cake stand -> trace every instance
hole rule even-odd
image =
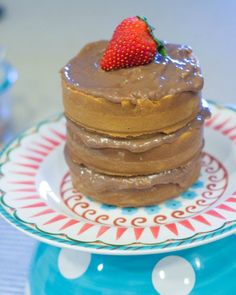
[[[235,256],[236,238],[235,234],[236,226],[236,115],[235,109],[210,104],[213,115],[205,124],[205,133],[206,143],[202,158],[202,168],[200,177],[189,190],[178,197],[155,206],[139,208],[123,208],[101,204],[73,189],[67,165],[64,160],[63,151],[65,140],[65,121],[63,115],[56,116],[40,123],[24,132],[5,148],[1,154],[0,167],[1,176],[0,181],[0,213],[9,222],[18,229],[40,241],[33,258],[26,291],[27,295],[39,295],[110,294],[114,295],[149,294],[177,295],[192,294],[234,294],[236,287],[236,260]]]

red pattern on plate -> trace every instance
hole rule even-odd
[[[106,224],[110,217],[108,214],[102,214],[97,217],[95,208],[89,208],[89,204],[84,199],[83,195],[74,191],[71,186],[64,190],[64,184],[70,185],[68,173],[64,176],[61,187],[61,195],[69,208],[69,203],[74,197],[77,201],[71,209],[74,213],[78,207],[84,209],[80,217],[76,218],[62,213],[50,207],[50,205],[39,196],[38,188],[32,181],[40,171],[42,165],[49,155],[51,155],[57,147],[64,143],[65,138],[65,134],[60,132],[49,126],[45,135],[42,130],[41,138],[37,135],[36,140],[30,141],[26,149],[29,153],[21,155],[22,161],[11,159],[11,169],[2,177],[13,179],[14,176],[18,175],[24,180],[9,184],[12,188],[4,197],[4,202],[11,207],[10,212],[15,212],[20,215],[21,220],[36,226],[45,231],[54,233],[76,239],[76,235],[80,241],[99,240],[112,243],[118,240],[122,240],[124,244],[138,242],[156,243],[161,238],[170,236],[167,240],[173,238],[184,238],[181,234],[185,228],[189,233],[186,233],[186,238],[191,237],[196,233],[201,233],[216,229],[212,227],[213,219],[218,220],[217,229],[221,226],[225,220],[229,220],[230,215],[232,221],[235,215],[236,191],[221,201],[221,198],[227,186],[227,172],[221,162],[211,155],[205,153],[209,158],[210,162],[203,164],[209,174],[209,183],[206,190],[202,196],[202,201],[196,204],[203,207],[202,211],[194,211],[196,205],[186,207],[184,215],[181,212],[175,213],[175,222],[168,222],[168,218],[162,214],[156,214],[152,219],[152,223],[147,225],[147,217],[143,216],[138,216],[131,218],[129,226],[125,226],[127,216],[117,216],[111,224]],[[211,119],[206,122],[206,127],[220,133],[235,143],[236,141],[236,124],[232,125],[232,121],[231,117],[225,118],[219,110]],[[208,167],[216,161],[219,164],[215,170]],[[214,176],[220,171],[224,171],[220,179]],[[220,182],[222,186],[216,186]],[[148,234],[149,236],[150,241],[147,241]],[[208,200],[212,201],[209,206]],[[220,193],[215,195],[216,192]]]
[[[120,209],[119,217],[116,210],[116,214],[110,214],[109,209],[104,212],[99,204],[86,197],[74,189],[72,185],[69,173],[66,173],[62,180],[60,187],[61,193],[60,191],[61,197],[64,201],[65,205],[74,213],[81,218],[83,218],[90,222],[100,223],[101,225],[130,226],[147,226],[152,223],[163,224],[170,223],[170,217],[175,221],[181,219],[187,218],[201,212],[207,208],[209,208],[216,202],[217,202],[224,193],[228,184],[228,174],[223,164],[219,162],[216,158],[205,152],[204,151],[202,158],[202,170],[207,177],[208,181],[204,184],[204,188],[200,196],[190,201],[187,206],[177,210],[173,210],[169,216],[163,208],[162,213],[151,215],[145,214],[145,216],[141,215],[130,218],[130,216],[124,215]],[[215,216],[220,216],[216,212]]]

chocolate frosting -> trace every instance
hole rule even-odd
[[[115,103],[119,103],[123,100],[128,100],[135,104],[137,103],[138,99],[144,99],[157,100],[164,96],[188,91],[193,92],[197,92],[201,90],[203,86],[203,79],[198,61],[192,54],[192,50],[189,46],[165,43],[167,50],[168,56],[164,58],[161,55],[157,54],[154,61],[147,65],[128,68],[107,72],[101,69],[100,62],[102,56],[109,42],[103,40],[88,44],[81,50],[79,54],[72,59],[61,71],[62,77],[70,86],[80,90],[81,92],[98,97],[102,97]]]
[[[124,138],[126,139],[118,138],[114,138],[104,135],[89,131],[77,125],[68,119],[67,122],[67,128],[68,132],[75,142],[79,139],[88,147],[97,149],[102,148],[107,148],[124,149],[134,153],[138,153],[147,151],[151,149],[167,143],[172,143],[182,134],[188,130],[192,128],[199,128],[203,125],[205,118],[210,117],[210,110],[206,107],[202,107],[201,112],[197,115],[195,119],[190,122],[184,127],[171,134],[167,134],[157,133],[149,135],[133,138]]]
[[[67,148],[65,146],[65,157],[68,164],[72,173],[84,183],[90,183],[93,185],[95,185],[98,191],[105,190],[116,190],[133,189],[131,190],[140,189],[148,189],[156,185],[163,184],[178,184],[181,186],[182,183],[185,183],[186,176],[193,168],[199,161],[200,157],[199,153],[192,158],[188,163],[181,167],[168,170],[158,173],[149,175],[139,176],[124,177],[101,174],[87,167],[74,163],[71,159],[68,154]]]

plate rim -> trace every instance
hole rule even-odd
[[[30,223],[25,222],[11,216],[8,211],[4,209],[4,206],[0,205],[0,214],[7,223],[11,225],[18,230],[35,239],[53,246],[81,251],[86,252],[97,254],[114,255],[143,255],[165,253],[179,251],[196,247],[213,242],[220,239],[228,236],[236,232],[236,222],[226,222],[222,227],[212,231],[203,234],[203,236],[195,238],[191,237],[190,239],[195,241],[191,243],[183,243],[181,244],[180,240],[170,244],[166,247],[161,247],[165,243],[150,244],[146,244],[144,249],[137,250],[139,247],[127,245],[118,246],[116,245],[101,244],[97,245],[92,242],[88,242],[76,241],[70,238],[67,240],[62,239],[56,234],[49,234],[36,227],[38,229],[33,229],[28,226]],[[117,249],[112,250],[113,246]],[[187,237],[186,241],[190,240]],[[119,250],[120,247],[123,250]],[[127,251],[126,248],[130,248]],[[229,225],[225,227],[228,223]]]
[[[86,242],[74,240],[67,236],[67,239],[61,239],[59,234],[46,233],[34,224],[35,229],[31,228],[28,222],[22,220],[16,216],[14,217],[7,211],[12,210],[10,206],[4,203],[3,197],[5,192],[0,189],[0,215],[12,225],[19,230],[32,237],[46,243],[56,246],[70,248],[78,250],[100,254],[135,255],[161,253],[181,250],[212,242],[216,240],[230,235],[236,231],[236,221],[225,222],[220,228],[202,233],[198,233],[195,235],[185,239],[172,239],[170,243],[164,242],[152,244],[148,244],[138,243],[142,246],[135,245],[135,243],[127,245],[110,245],[106,243],[97,241],[98,242]],[[52,116],[35,124],[19,134],[8,143],[0,152],[0,158],[12,151],[11,147],[12,145],[14,150],[17,146],[13,146],[17,143],[20,144],[22,138],[24,138],[28,133],[32,134],[36,131],[43,125],[51,122],[60,120],[63,116],[63,113]],[[209,104],[214,106],[219,109],[227,109],[236,113],[236,109],[232,106],[226,106],[220,105],[213,101],[208,101]],[[4,164],[0,162],[0,176],[2,175],[1,168]],[[15,215],[16,211],[12,214]]]

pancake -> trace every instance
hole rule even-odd
[[[186,46],[167,43],[166,45],[168,56],[164,59],[159,55],[152,63],[142,66],[129,68],[108,72],[103,71],[99,66],[99,62],[103,54],[108,43],[107,41],[98,41],[86,45],[61,71],[64,107],[66,116],[80,126],[93,131],[117,137],[138,136],[158,132],[167,133],[171,133],[183,127],[189,122],[195,118],[201,107],[201,90],[203,86],[203,80],[198,62],[193,55],[190,47]]]
[[[107,72],[101,69],[100,62],[109,41],[100,40],[86,45],[61,71],[61,75],[64,107],[67,124],[67,138],[65,148],[65,156],[75,189],[99,202],[124,207],[134,207],[154,205],[168,199],[173,198],[189,188],[199,177],[201,165],[201,152],[204,144],[203,131],[205,119],[210,116],[209,108],[203,103],[201,92],[203,85],[203,79],[198,61],[189,46],[169,43],[165,42],[167,56],[156,55],[153,61],[149,64],[116,70]]]
[[[73,184],[76,189],[81,192],[97,201],[108,204],[124,207],[134,207],[154,205],[166,200],[177,196],[193,184],[199,176],[201,165],[200,153],[197,155],[182,167],[177,168],[150,175],[142,176],[131,176],[131,177],[107,175],[96,172],[92,169],[80,165],[73,162],[67,153],[65,148],[65,154],[67,163],[70,169]]]
[[[203,124],[205,119],[209,114],[208,109],[203,108],[201,112],[197,115],[195,119],[182,128],[173,133],[169,134],[156,133],[151,135],[125,139],[109,137],[101,134],[92,132],[80,127],[71,121],[67,119],[67,153],[75,163],[81,164],[104,174],[131,176],[136,175],[146,175],[159,172],[170,169],[176,168],[186,163],[196,154],[202,149],[203,143]]]

